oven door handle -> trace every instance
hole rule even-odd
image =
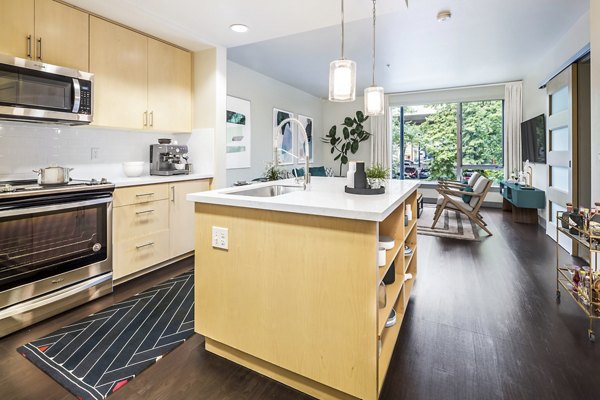
[[[0,211],[0,218],[24,215],[28,215],[39,214],[49,212],[70,210],[95,205],[108,204],[112,203],[112,196],[103,198],[63,203],[52,205],[37,207],[27,207],[8,210]]]

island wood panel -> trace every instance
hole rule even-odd
[[[34,37],[34,0],[0,0],[0,53],[7,54],[22,58],[29,58],[33,57]],[[31,43],[29,46],[28,37],[30,37]]]
[[[149,116],[148,124],[149,128],[159,130],[169,130],[179,132],[190,132],[192,123],[191,110],[191,84],[192,66],[191,53],[177,48],[156,40],[148,38],[148,106]]]
[[[248,355],[248,359],[255,357],[311,380],[359,398],[376,400],[378,391],[377,322],[377,275],[376,256],[378,223],[372,222],[196,203],[196,331],[214,342],[219,342]],[[229,228],[229,251],[213,249],[211,245],[211,226]],[[285,382],[295,387],[303,389],[293,382]]]
[[[89,14],[51,0],[35,0],[35,44],[36,58],[44,62],[85,71],[89,71]],[[36,41],[42,40],[41,44]]]
[[[95,74],[94,81],[94,120],[93,125],[140,129],[144,128],[147,123],[148,38],[140,34],[96,17],[90,16],[90,71]]]

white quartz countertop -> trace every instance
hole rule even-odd
[[[294,179],[285,180],[216,190],[207,192],[193,193],[187,195],[187,199],[194,202],[221,205],[277,211],[372,221],[382,221],[394,211],[409,195],[419,187],[420,181],[409,181],[391,180],[384,195],[357,195],[345,193],[344,189],[346,178],[311,177],[312,181],[307,191],[296,191],[273,197],[254,197],[234,194],[237,192],[270,185],[298,185]]]
[[[213,174],[192,174],[182,175],[163,176],[147,175],[136,177],[115,177],[109,180],[109,182],[114,183],[116,188],[123,187],[143,185],[166,183],[183,181],[207,179],[213,178]]]

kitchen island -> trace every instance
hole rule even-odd
[[[384,195],[362,196],[344,193],[345,178],[314,178],[308,189],[285,187],[295,185],[293,180],[277,181],[278,189],[272,188],[274,182],[187,195],[187,199],[195,202],[196,224],[196,281],[195,330],[206,337],[205,349],[318,398],[343,399],[377,399],[381,390],[417,272],[416,206],[418,181],[391,181]],[[395,238],[395,246],[386,252],[385,266],[378,267],[378,238],[380,234]],[[395,271],[395,282],[385,286],[386,302],[381,308],[378,303],[378,292],[384,276],[393,267]],[[405,206],[411,204],[414,216],[405,227]],[[393,308],[396,312],[396,324],[388,328],[384,327]],[[405,255],[405,244],[412,251]]]

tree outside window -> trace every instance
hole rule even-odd
[[[478,171],[496,181],[503,179],[503,100],[483,101],[426,105],[392,108],[392,128],[393,174],[395,178],[401,178],[403,168],[405,179],[416,179],[433,180],[466,178],[474,171]],[[402,132],[405,138],[402,143]]]

